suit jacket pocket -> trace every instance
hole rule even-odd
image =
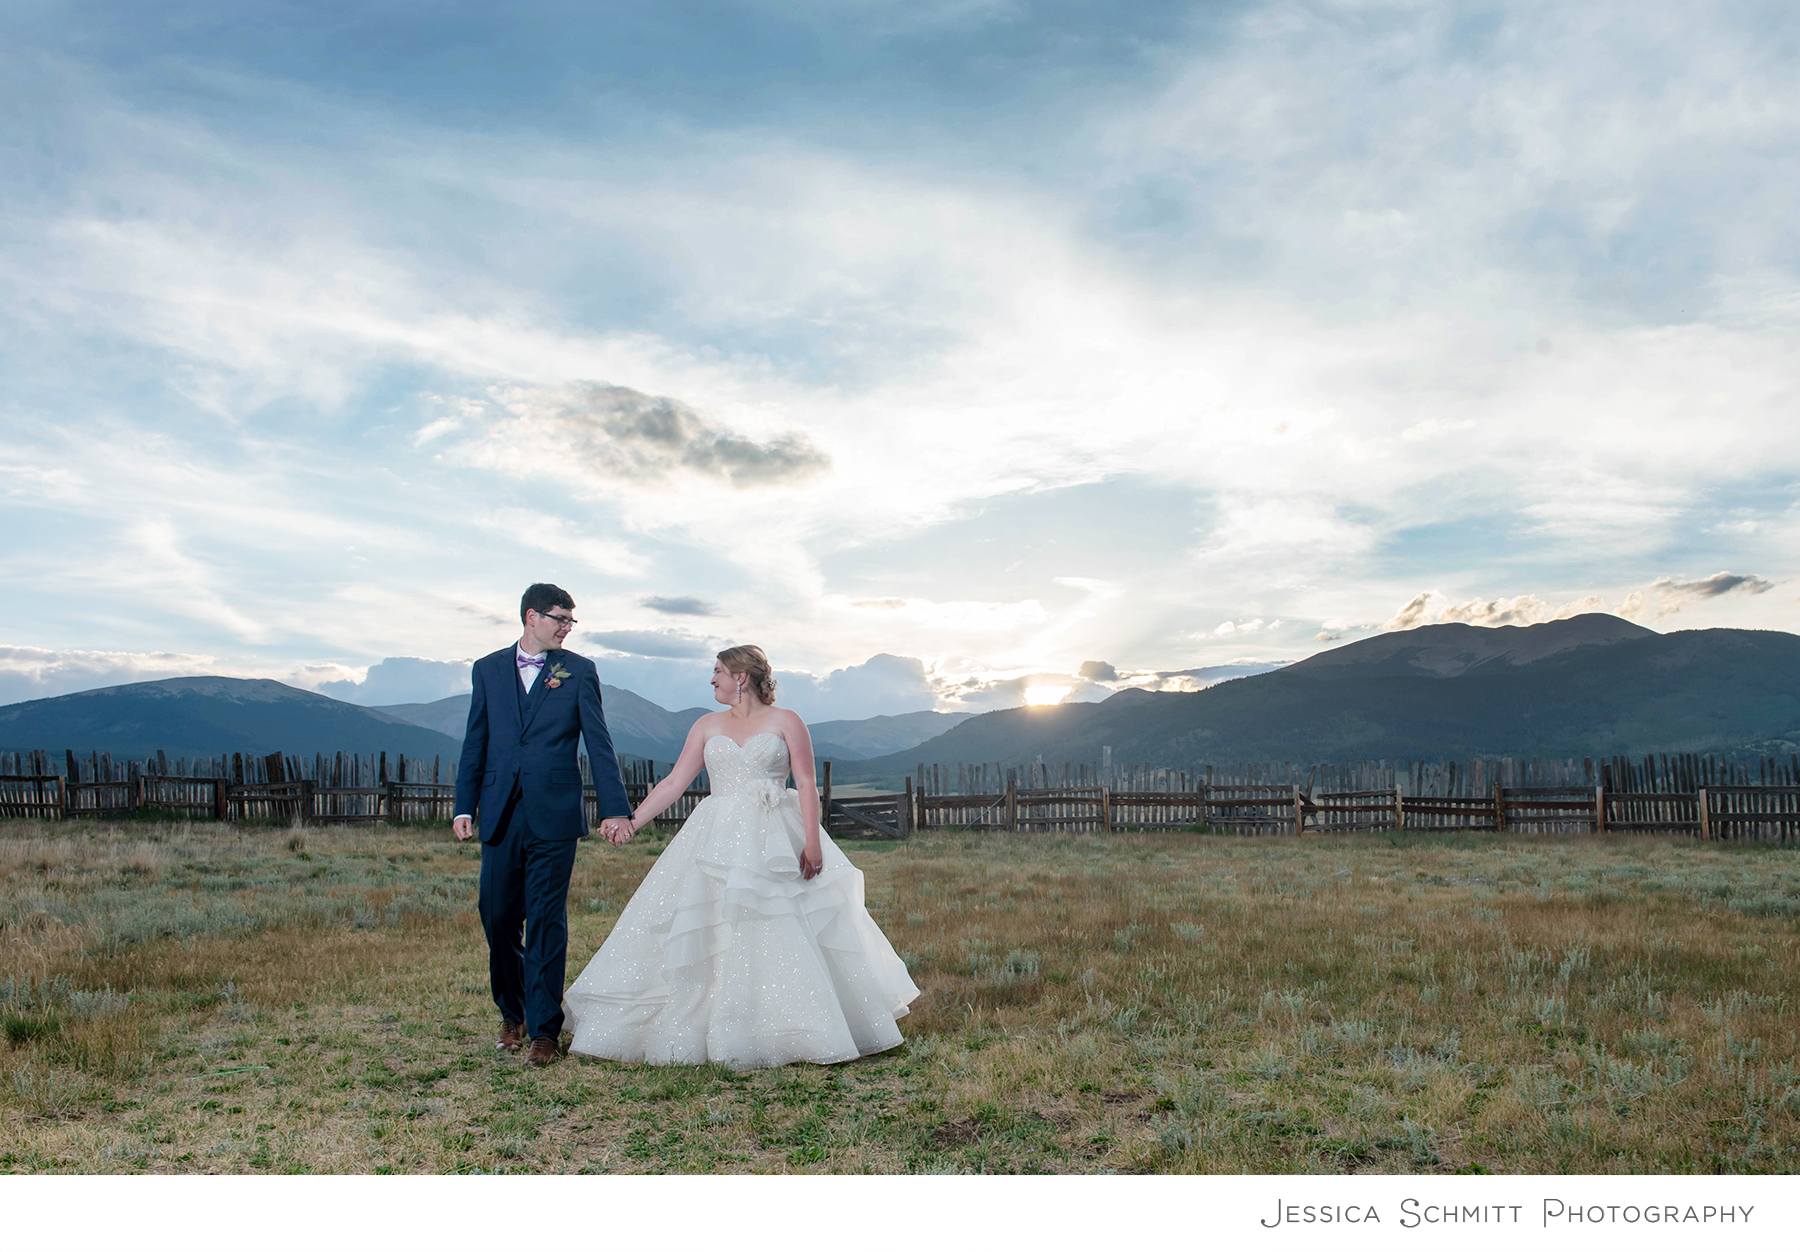
[[[552,785],[579,785],[581,780],[579,770],[563,769],[551,769],[550,774],[550,781]]]
[[[498,775],[498,771],[489,771],[483,774],[481,785],[485,788],[493,786],[497,781]]]

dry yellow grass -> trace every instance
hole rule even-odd
[[[970,1170],[1669,1172],[1794,1170],[1800,1163],[1800,1021],[1791,987],[1800,925],[1800,861],[1792,849],[1707,846],[1680,839],[1365,836],[1297,839],[1175,834],[1015,838],[933,833],[901,846],[849,846],[868,876],[870,906],[923,987],[900,1050],[845,1066],[742,1073],[569,1061],[541,1073],[494,1055],[483,946],[471,907],[478,854],[434,830],[272,830],[198,824],[13,824],[0,825],[0,1166],[25,1171]],[[583,848],[572,894],[571,975],[597,946],[661,844],[642,840],[625,849]]]

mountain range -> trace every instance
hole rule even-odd
[[[1664,751],[1794,750],[1800,742],[1800,636],[1784,632],[1719,629],[1660,633],[1602,613],[1524,627],[1427,626],[1357,641],[1288,666],[1180,694],[1124,689],[1102,702],[1013,709],[979,715],[927,712],[813,724],[816,757],[831,760],[838,780],[895,785],[919,763],[1099,762],[1109,752],[1115,762],[1189,769],[1209,763],[1511,756],[1599,756]],[[467,713],[467,694],[425,704],[364,708],[268,680],[194,676],[119,686],[0,707],[0,749],[103,750],[122,757],[218,755],[223,752],[403,752],[410,756],[455,758]],[[616,750],[625,755],[672,762],[701,707],[671,712],[622,688],[604,686],[603,696]]]
[[[403,753],[411,757],[453,759],[459,750],[458,740],[388,713],[362,708],[270,680],[205,676],[167,679],[98,689],[0,707],[0,746],[7,750],[50,749],[52,753],[104,751],[121,758],[146,758],[161,750],[171,757],[212,757],[231,752],[262,755],[278,751],[309,755],[316,752]]]
[[[881,715],[865,719],[828,721],[809,724],[817,760],[859,760],[917,746],[969,718],[973,714],[923,711],[897,715]],[[672,712],[626,689],[601,684],[608,728],[618,753],[671,763],[678,755],[694,722],[711,710],[698,707]],[[470,696],[466,693],[430,703],[377,706],[376,710],[461,740],[466,725]]]
[[[161,750],[171,757],[207,757],[235,751],[261,755],[276,751],[309,755],[315,752],[401,753],[418,758],[456,759],[466,723],[470,697],[466,693],[430,703],[367,708],[263,679],[241,679],[213,676],[169,679],[105,688],[0,707],[0,750],[105,751],[122,758],[143,758]],[[820,759],[855,760],[912,747],[965,720],[969,714],[924,712],[815,724],[815,755]],[[709,710],[697,708],[670,712],[630,691],[602,684],[602,698],[617,753],[664,762],[674,761],[694,720]]]
[[[1463,758],[1478,756],[1598,756],[1672,750],[1733,752],[1754,744],[1791,752],[1800,738],[1800,636],[1784,632],[1719,629],[1659,633],[1610,615],[1591,614],[1525,627],[1426,626],[1358,641],[1275,671],[1237,679],[1191,693],[1119,692],[1101,703],[1013,709],[976,716],[923,745],[846,765],[837,775],[849,782],[896,784],[918,764],[1098,762],[1110,747],[1112,760],[1181,769],[1238,761]]]

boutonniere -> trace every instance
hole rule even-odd
[[[553,689],[559,687],[563,681],[571,677],[571,673],[559,664],[553,664],[550,674],[546,684],[548,688]]]

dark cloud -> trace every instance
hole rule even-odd
[[[583,638],[609,650],[648,657],[675,659],[711,658],[716,650],[705,640],[668,632],[635,630],[584,632]]]
[[[1739,575],[1723,571],[1707,578],[1689,582],[1677,582],[1668,578],[1659,579],[1651,585],[1671,598],[1696,599],[1707,599],[1742,590],[1748,594],[1759,594],[1772,588],[1775,583],[1753,575]]]
[[[805,478],[830,466],[830,458],[803,435],[792,431],[762,443],[709,421],[680,401],[601,383],[580,383],[552,391],[521,393],[510,398],[509,407],[532,420],[595,472],[611,477],[661,478],[683,470],[723,479],[737,487],[768,485]]]
[[[655,611],[669,615],[702,617],[717,616],[720,610],[712,604],[696,597],[683,596],[679,597],[649,596],[640,600],[640,604]]]
[[[464,604],[456,606],[457,611],[486,623],[501,626],[512,625],[516,618],[501,615],[491,610],[471,605]]]
[[[1655,616],[1658,621],[1681,611],[1688,605],[1734,593],[1757,595],[1772,589],[1774,582],[1752,575],[1741,575],[1721,571],[1704,579],[1683,582],[1667,577],[1658,578],[1650,586],[1650,594],[1658,599]],[[1646,598],[1640,593],[1635,593],[1626,600],[1625,610],[1628,615],[1642,608]]]
[[[1112,664],[1101,661],[1084,661],[1080,667],[1079,674],[1081,678],[1093,681],[1108,682],[1117,680],[1119,676],[1117,670]]]

